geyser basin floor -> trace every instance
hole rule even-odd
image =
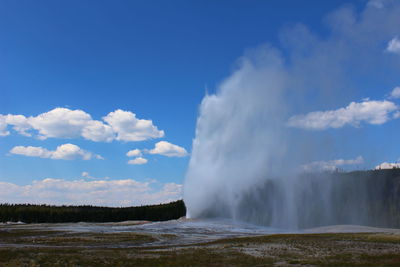
[[[75,265],[103,265],[116,266],[120,265],[151,266],[252,266],[256,265],[271,266],[298,266],[303,263],[312,266],[341,266],[345,265],[374,266],[380,265],[397,267],[400,262],[400,230],[352,226],[333,226],[307,230],[307,232],[321,232],[317,234],[303,233],[282,233],[274,229],[260,227],[244,224],[236,224],[229,221],[189,220],[168,221],[170,222],[140,224],[139,222],[96,224],[92,223],[58,224],[0,225],[0,266],[47,265],[56,266]],[[356,231],[360,233],[344,233],[348,231]],[[343,233],[327,233],[332,231],[337,231]]]

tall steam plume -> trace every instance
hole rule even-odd
[[[322,109],[331,109],[346,106],[362,91],[355,77],[365,77],[365,82],[377,83],[371,74],[383,70],[388,71],[392,74],[400,74],[400,57],[385,50],[388,42],[400,34],[400,1],[370,1],[361,13],[356,13],[352,7],[346,6],[328,15],[325,20],[329,34],[322,38],[311,32],[305,25],[297,24],[283,30],[280,39],[282,50],[266,45],[248,51],[238,60],[236,70],[218,86],[215,94],[206,95],[201,103],[189,166],[184,185],[184,198],[190,217],[224,217],[278,227],[295,228],[342,222],[333,215],[338,203],[332,195],[342,185],[332,184],[326,178],[300,175],[297,168],[311,160],[314,154],[323,157],[324,153],[317,137],[306,130],[290,127],[290,117]],[[345,221],[353,223],[366,219],[353,210],[351,217],[344,212]],[[357,194],[357,203],[364,203],[365,193],[361,187]],[[319,219],[314,214],[311,207],[319,212]],[[349,71],[353,74],[350,78]]]

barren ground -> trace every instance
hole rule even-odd
[[[139,222],[129,222],[121,224],[93,224],[95,231],[90,231],[77,227],[76,231],[69,230],[73,225],[4,225],[0,225],[0,266],[7,266],[121,266],[400,266],[400,235],[397,230],[369,228],[356,228],[349,226],[326,227],[299,234],[240,235],[240,237],[223,237],[209,229],[205,232],[203,240],[197,232],[193,234],[198,237],[194,239],[187,239],[184,234],[163,229],[158,232],[154,230],[133,230]],[[346,233],[351,230],[363,232],[359,233]],[[325,233],[310,233],[318,230]],[[105,231],[110,228],[118,231]],[[196,231],[187,227],[187,231]],[[336,234],[334,230],[342,232]]]

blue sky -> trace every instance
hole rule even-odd
[[[134,182],[133,189],[141,193],[131,201],[101,194],[87,199],[101,205],[129,205],[166,201],[179,198],[190,155],[192,139],[194,138],[198,108],[206,92],[213,94],[222,81],[232,73],[238,58],[251,49],[267,43],[281,50],[283,55],[294,61],[296,57],[291,55],[293,50],[285,44],[285,32],[301,22],[322,40],[332,35],[332,26],[326,16],[341,7],[352,9],[357,15],[366,7],[366,1],[195,1],[0,1],[0,114],[22,115],[26,118],[49,112],[68,112],[80,110],[93,121],[109,126],[104,117],[118,110],[124,111],[121,116],[136,114],[137,119],[147,121],[144,140],[118,136],[124,133],[134,134],[128,125],[115,123],[111,140],[93,141],[93,138],[61,129],[54,135],[54,128],[60,118],[56,116],[51,125],[38,121],[30,123],[28,132],[33,136],[25,136],[12,129],[14,124],[8,123],[0,142],[0,201],[18,202],[29,201],[56,203],[86,203],[79,200],[81,195],[74,195],[73,190],[56,198],[46,191],[38,191],[42,195],[36,199],[6,195],[7,187],[16,188],[20,194],[36,181],[41,186],[62,184],[66,188],[101,185],[118,193],[125,183]],[[313,135],[322,142],[331,138],[336,140],[328,154],[321,160],[354,159],[360,155],[364,158],[360,168],[371,168],[384,161],[395,162],[400,156],[396,149],[386,149],[385,145],[396,144],[399,123],[392,121],[381,127],[367,123],[364,127],[344,127],[341,131],[342,137],[336,139],[337,131],[330,129],[323,131],[292,130]],[[366,97],[382,101],[396,86],[398,71],[392,70],[386,61],[384,69],[377,67],[373,77],[364,75],[372,70],[354,72],[347,77],[353,89],[337,101],[321,102],[316,98],[295,108],[293,116],[320,110],[335,110]],[[72,144],[79,147],[62,147],[75,154],[62,154],[54,152],[62,144]],[[137,157],[148,159],[145,164],[126,164]],[[142,154],[130,158],[125,154],[132,149],[140,149]],[[152,150],[161,141],[168,142],[163,150]],[[34,155],[25,149],[30,146],[38,148]],[[389,40],[382,44],[382,51],[386,50]],[[91,153],[91,159],[84,159],[84,153]],[[354,136],[361,136],[362,141],[354,142]],[[317,152],[310,161],[320,160]],[[346,151],[339,150],[338,146],[347,146]],[[81,124],[80,132],[89,124]],[[135,118],[124,123],[135,123]],[[97,159],[94,155],[101,155],[102,159]],[[365,143],[372,144],[367,149]],[[397,53],[391,53],[394,59]]]

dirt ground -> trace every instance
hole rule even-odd
[[[400,266],[400,234],[395,231],[352,233],[333,233],[277,234],[231,238],[226,238],[196,243],[174,242],[180,236],[165,232],[147,234],[142,232],[136,233],[131,231],[114,233],[104,232],[77,232],[54,230],[46,225],[38,227],[15,225],[2,225],[0,229],[0,266]]]

